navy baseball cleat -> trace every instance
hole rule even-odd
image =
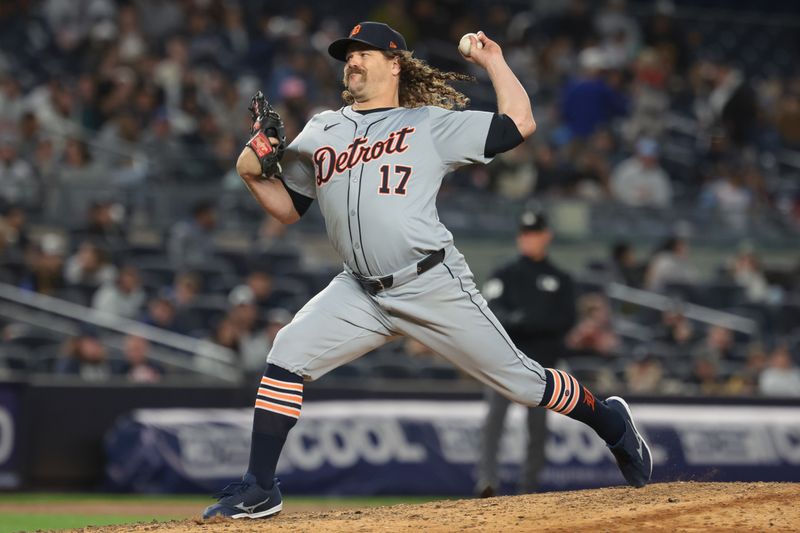
[[[636,428],[629,408],[626,402],[620,397],[613,396],[606,399],[604,403],[610,408],[620,413],[625,420],[626,431],[618,443],[609,447],[624,477],[630,486],[639,488],[644,486],[649,482],[652,472],[652,456],[648,446]]]
[[[213,496],[220,500],[203,511],[203,519],[209,519],[216,516],[238,519],[243,518],[265,518],[278,514],[282,509],[282,499],[277,478],[269,490],[265,490],[257,484],[255,476],[247,472],[240,481],[229,484],[220,492]]]

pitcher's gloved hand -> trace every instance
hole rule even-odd
[[[252,122],[251,131],[252,138],[245,144],[253,150],[260,162],[263,174],[268,177],[280,174],[281,170],[279,163],[285,150],[285,133],[283,121],[280,116],[270,105],[262,92],[258,91],[251,99],[250,110]]]

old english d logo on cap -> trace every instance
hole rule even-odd
[[[346,53],[349,46],[356,43],[366,45],[374,49],[385,51],[406,51],[408,50],[404,37],[398,32],[386,24],[372,21],[362,21],[353,27],[348,37],[339,39],[331,43],[328,49],[329,54],[334,58],[341,61],[346,61]]]

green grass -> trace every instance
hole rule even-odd
[[[55,503],[86,502],[101,503],[105,502],[118,503],[128,502],[133,503],[140,503],[150,501],[185,503],[197,502],[201,504],[209,500],[211,496],[195,495],[122,494],[88,493],[34,493],[19,492],[15,493],[0,493],[0,503]]]
[[[85,514],[85,510],[76,507],[76,514],[58,513],[59,514],[20,512],[18,508],[11,512],[0,511],[0,533],[13,533],[21,531],[52,530],[78,528],[93,525],[108,525],[141,522],[164,521],[185,518],[181,515],[170,515],[110,514]],[[160,513],[165,509],[160,506],[170,504],[195,505],[198,514],[207,505],[214,501],[209,496],[195,495],[149,495],[74,493],[0,493],[0,504],[62,504],[69,503],[92,504],[139,504],[158,501]],[[291,510],[292,504],[331,507],[343,506],[362,507],[423,503],[444,498],[435,496],[426,497],[416,496],[340,497],[328,497],[290,496],[287,500],[287,510]]]
[[[114,503],[140,503],[151,501],[162,503],[171,502],[183,504],[192,503],[199,505],[206,505],[213,500],[210,495],[200,495],[120,494],[78,493],[0,493],[0,503],[59,503],[80,502],[101,503],[105,502]],[[287,499],[290,503],[317,504],[338,503],[351,505],[376,506],[400,504],[404,503],[413,504],[453,498],[441,496],[377,496],[353,497],[300,496],[289,495]]]
[[[43,514],[33,515],[22,513],[0,513],[0,533],[13,533],[21,531],[52,530],[76,528],[105,525],[126,524],[137,522],[150,522],[154,520],[163,521],[174,519],[181,517],[162,517],[127,515],[93,515],[71,514]]]

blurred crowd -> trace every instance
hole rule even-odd
[[[732,230],[746,230],[753,211],[777,212],[783,230],[800,230],[800,165],[789,157],[800,149],[800,74],[794,61],[800,48],[797,28],[747,21],[733,10],[719,20],[690,14],[691,3],[575,0],[532,3],[440,0],[392,0],[337,6],[321,2],[260,2],[252,0],[9,0],[0,4],[0,277],[6,282],[229,347],[255,369],[275,334],[317,286],[312,273],[290,279],[291,268],[273,268],[281,258],[298,258],[274,221],[264,220],[247,254],[222,259],[215,241],[218,201],[195,202],[186,218],[175,212],[160,243],[144,251],[129,240],[131,206],[121,191],[150,190],[169,185],[208,186],[220,191],[242,190],[233,166],[249,128],[247,106],[252,93],[261,88],[282,114],[290,141],[317,110],[341,107],[341,65],[326,54],[327,45],[361,20],[384,20],[403,33],[416,55],[443,69],[471,72],[478,83],[459,85],[478,109],[494,109],[494,96],[487,78],[458,57],[455,44],[463,33],[481,29],[504,46],[504,55],[532,96],[538,129],[534,138],[485,166],[465,167],[444,183],[443,194],[490,192],[514,201],[564,199],[666,212],[687,206],[700,218],[715,211]],[[694,379],[700,389],[730,387],[757,393],[763,380],[771,391],[786,373],[767,369],[792,368],[797,348],[796,329],[782,329],[768,316],[763,322],[774,330],[765,346],[752,345],[737,357],[736,372],[725,372],[730,357],[695,357],[679,380]],[[588,293],[582,320],[569,337],[573,349],[603,354],[634,351],[639,355],[616,378],[670,388],[662,350],[652,343],[629,347],[614,331],[614,321],[603,295]],[[663,293],[699,281],[684,237],[667,240],[646,262],[637,259],[631,246],[620,244],[595,274],[629,285]],[[737,304],[779,309],[797,289],[795,271],[782,280],[766,273],[753,249],[744,246],[720,272],[725,284],[743,292]],[[42,363],[54,371],[93,374],[74,362],[97,357],[89,332],[59,348],[59,358]],[[139,372],[129,353],[147,352],[148,346],[132,337],[120,354],[108,354],[104,372],[159,376],[158,366]],[[667,328],[667,343],[686,337],[702,345],[703,334],[667,313],[650,327]],[[87,187],[108,193],[88,202],[66,222],[61,218],[68,191]],[[32,232],[32,221],[52,227],[58,231]]]
[[[534,194],[573,197],[595,202],[614,201],[626,206],[667,208],[679,202],[727,213],[731,225],[743,224],[749,211],[776,207],[795,225],[800,212],[797,180],[787,180],[778,160],[782,149],[800,149],[800,77],[792,60],[798,52],[796,28],[726,20],[679,18],[679,5],[663,0],[654,3],[619,0],[524,3],[441,0],[396,0],[339,8],[319,2],[261,2],[242,0],[12,0],[0,5],[0,198],[37,210],[59,201],[57,186],[96,184],[119,187],[175,182],[208,183],[239,187],[231,166],[247,133],[247,101],[259,87],[281,111],[291,140],[316,110],[340,107],[340,65],[325,53],[328,43],[361,19],[385,20],[403,32],[417,55],[442,68],[464,71],[473,68],[458,57],[454,44],[464,32],[480,28],[503,45],[506,58],[532,96],[539,130],[535,138],[485,168],[468,168],[449,186],[494,191],[517,200]],[[484,72],[477,70],[478,83],[463,86],[476,108],[493,108],[494,98]]]

